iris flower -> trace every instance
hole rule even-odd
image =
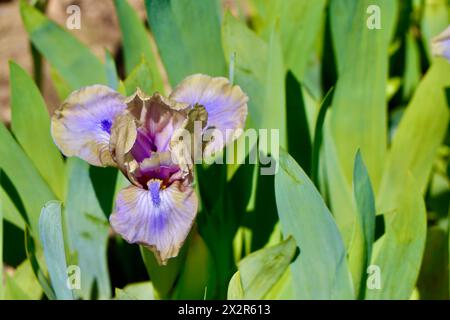
[[[131,184],[117,194],[114,210],[110,217],[111,227],[128,242],[140,244],[153,251],[158,262],[164,265],[168,259],[177,255],[191,228],[197,214],[198,200],[193,187],[193,167],[176,148],[179,137],[175,133],[180,129],[192,130],[193,121],[200,121],[202,132],[212,128],[223,134],[223,138],[203,143],[204,147],[209,146],[209,150],[218,151],[237,137],[229,132],[243,129],[247,114],[247,97],[239,87],[231,84],[224,78],[197,74],[188,77],[181,82],[167,98],[155,92],[151,97],[146,95],[138,89],[134,95],[126,97],[103,85],[88,86],[74,92],[66,99],[52,117],[51,130],[54,142],[66,157],[76,156],[95,166],[113,166],[119,168]]]

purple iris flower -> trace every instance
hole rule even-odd
[[[141,244],[153,251],[160,264],[166,264],[168,259],[177,255],[189,232],[197,214],[198,200],[193,187],[193,165],[187,165],[185,160],[176,147],[179,137],[176,133],[179,129],[191,131],[193,121],[202,121],[202,131],[212,127],[222,133],[224,138],[211,141],[205,144],[213,151],[218,151],[237,137],[232,132],[244,128],[247,112],[247,97],[238,86],[233,86],[224,78],[215,78],[199,74],[184,79],[167,98],[157,93],[147,96],[138,89],[135,94],[127,98],[102,84],[86,87],[72,93],[55,113],[52,119],[51,130],[54,141],[65,156],[76,156],[96,166],[117,166],[130,182],[129,186],[121,190],[117,196],[114,210],[110,217],[112,228],[128,242]]]

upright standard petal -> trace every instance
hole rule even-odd
[[[149,138],[154,143],[155,150],[160,151],[167,151],[169,148],[169,143],[174,132],[186,122],[189,105],[188,104],[178,103],[175,101],[165,98],[156,92],[147,102],[145,115],[143,121],[143,125]]]
[[[176,181],[166,188],[163,188],[159,179],[152,179],[147,183],[148,189],[143,189],[132,185],[120,191],[117,197],[114,211],[109,220],[114,230],[130,243],[137,243],[145,246],[154,252],[159,263],[165,265],[169,258],[176,257],[191,228],[197,212],[198,202],[196,195],[192,187],[185,185],[180,181]]]
[[[64,155],[69,156],[76,156],[95,166],[115,166],[109,150],[109,142],[111,131],[114,121],[127,107],[124,102],[125,98],[113,90],[103,85],[92,85],[94,86],[85,87],[72,93],[63,103],[53,116],[51,126],[51,132],[55,143]]]
[[[446,30],[445,30],[440,34],[432,40],[432,51],[433,55],[438,56],[440,56],[446,58],[450,63],[450,26],[448,26]]]
[[[228,79],[221,77],[212,77],[201,74],[197,74],[188,77],[181,82],[174,90],[169,97],[176,101],[189,104],[193,109],[195,105],[200,105],[204,107],[208,114],[205,130],[212,129],[217,129],[221,134],[222,139],[211,140],[206,146],[211,153],[217,152],[236,138],[236,130],[244,128],[247,115],[247,104],[248,98],[243,92],[240,87],[229,83]]]

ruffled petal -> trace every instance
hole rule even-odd
[[[450,26],[440,34],[433,39],[432,42],[432,51],[433,55],[443,57],[450,61]]]
[[[191,186],[186,186],[180,181],[176,181],[166,188],[161,190],[160,180],[155,179],[148,182],[148,189],[143,189],[132,185],[120,191],[117,197],[114,211],[110,218],[112,228],[128,242],[141,244],[147,247],[154,252],[157,259],[160,264],[166,264],[168,259],[176,257],[191,228],[197,212],[198,206],[198,201],[195,192]]]
[[[156,92],[146,103],[146,109],[143,122],[143,125],[147,131],[147,133],[158,151],[167,151],[169,147],[169,143],[173,134],[178,128],[182,127],[186,120],[189,106],[188,104],[178,103],[172,100],[165,98]]]
[[[111,131],[115,118],[123,112],[127,107],[124,102],[125,98],[113,90],[103,85],[95,85],[93,86],[85,87],[72,93],[63,103],[53,116],[51,126],[51,132],[55,143],[64,155],[69,156],[76,156],[95,166],[115,166],[109,150],[109,141]]]
[[[204,106],[208,114],[207,122],[205,130],[213,128],[219,130],[221,135],[222,139],[216,139],[209,142],[207,147],[211,154],[221,150],[227,144],[237,138],[236,130],[244,128],[247,115],[247,104],[248,98],[243,92],[240,87],[229,83],[228,79],[221,77],[212,77],[201,74],[197,74],[188,77],[181,82],[174,90],[169,97],[176,101],[190,104],[192,108],[197,104]]]

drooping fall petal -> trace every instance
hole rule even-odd
[[[161,180],[157,179],[151,179],[147,185],[148,189],[143,189],[132,185],[120,191],[117,197],[114,211],[110,218],[111,224],[114,230],[130,243],[136,243],[144,245],[154,252],[160,264],[165,264],[169,258],[176,257],[190,230],[197,212],[198,202],[196,195],[192,187],[184,184],[180,181],[176,181],[166,188],[161,188]]]

